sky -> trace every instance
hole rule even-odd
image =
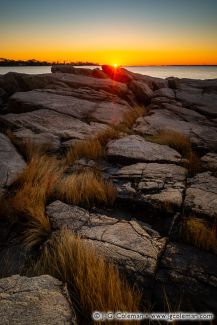
[[[137,65],[198,64],[217,64],[217,0],[112,0],[108,1],[102,0],[36,0],[0,0],[0,57],[12,59],[35,59],[53,61],[89,61],[101,64]]]

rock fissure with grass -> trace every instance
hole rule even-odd
[[[197,80],[170,78],[166,80],[137,74],[118,67],[114,75],[114,68],[104,65],[101,70],[81,69],[68,66],[54,66],[51,74],[31,75],[12,73],[0,76],[0,88],[4,89],[0,94],[0,133],[0,264],[0,302],[1,323],[39,324],[90,324],[92,310],[109,310],[138,311],[154,305],[154,310],[160,311],[173,310],[215,311],[217,298],[217,249],[216,222],[217,200],[217,158],[216,80]]]

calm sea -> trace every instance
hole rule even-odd
[[[203,79],[213,79],[217,78],[217,66],[134,66],[132,67],[125,67],[129,70],[133,72],[151,76],[156,77],[165,78],[173,76],[180,78]],[[4,74],[8,72],[16,72],[32,74],[51,73],[51,66],[46,66],[22,67],[0,67],[0,74]],[[94,66],[86,66],[86,68],[92,68],[90,69],[97,68]]]

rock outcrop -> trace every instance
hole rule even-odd
[[[217,256],[183,244],[175,243],[169,243],[161,260],[158,271],[156,275],[155,301],[161,304],[165,302],[165,297],[166,295],[168,309],[177,308],[180,310],[192,310],[192,307],[197,306],[197,311],[205,311],[210,310],[215,311],[217,308],[217,303],[216,299],[217,293]]]
[[[142,203],[145,205],[151,205],[152,209],[170,212],[181,208],[185,186],[185,181],[187,172],[185,168],[171,164],[147,163],[138,163],[133,165],[123,167],[114,174],[113,179],[117,187],[119,197],[125,199],[134,201],[136,203]]]
[[[176,151],[167,146],[154,143],[147,141],[143,138],[135,135],[131,135],[109,142],[107,148],[107,154],[110,159],[119,161],[144,162],[157,162],[172,163],[176,163],[180,162],[181,158],[180,154]]]
[[[15,147],[13,145],[8,137],[1,133],[0,134],[0,150],[1,154],[0,163],[0,188],[4,188],[10,185],[15,178],[22,170],[25,167],[25,163],[23,159],[17,151]]]
[[[184,207],[194,215],[204,216],[208,218],[213,218],[213,219],[217,217],[217,178],[210,173],[212,172],[206,172],[198,174],[193,178],[188,179],[188,187],[186,192],[186,196],[184,204]]]
[[[140,289],[144,297],[148,297],[150,304],[156,303],[156,311],[164,311],[166,293],[170,305],[177,308],[180,300],[184,310],[216,311],[217,283],[216,254],[205,250],[203,243],[198,243],[192,234],[186,246],[187,233],[183,235],[183,221],[192,217],[201,218],[208,227],[204,235],[212,234],[215,243],[215,235],[217,203],[217,115],[216,106],[217,80],[196,80],[172,78],[163,79],[132,73],[123,68],[103,66],[102,70],[77,68],[67,65],[53,66],[51,74],[33,75],[10,73],[0,76],[0,195],[7,199],[17,191],[10,187],[14,179],[25,167],[26,163],[11,141],[19,148],[27,141],[48,146],[48,153],[57,157],[66,163],[64,157],[66,149],[77,141],[93,138],[99,133],[115,125],[115,137],[108,138],[103,148],[103,156],[94,161],[84,155],[67,168],[64,177],[87,168],[99,172],[106,182],[111,180],[117,192],[117,200],[112,207],[96,204],[87,210],[57,200],[62,199],[54,187],[51,197],[45,199],[47,206],[43,207],[49,219],[51,227],[51,237],[57,235],[62,228],[68,228],[74,233],[79,235],[84,243],[91,245],[110,262],[114,263],[132,284]],[[15,274],[24,274],[28,264],[29,253],[25,250],[23,238],[30,216],[25,214],[18,218],[23,224],[11,223],[11,207],[5,207],[0,203],[0,277],[8,277],[0,280],[0,324],[69,324],[76,323],[72,306],[62,283],[48,275],[26,278]],[[178,152],[167,145],[158,144],[150,141],[159,141],[155,136],[166,130],[172,130],[188,137],[192,145],[192,157],[183,152],[184,144],[176,145]],[[138,104],[144,108],[145,115],[134,121],[131,129],[123,126],[131,123],[130,111]],[[40,249],[35,248],[30,253],[33,259],[37,259],[45,240],[43,233]],[[191,173],[191,167],[197,154],[196,163],[201,165]],[[191,151],[187,143],[186,150]]]
[[[128,275],[131,282],[135,285],[139,286],[141,285],[149,289],[153,286],[153,282],[157,266],[158,260],[165,246],[166,239],[161,237],[158,233],[149,228],[142,223],[132,219],[128,221],[100,214],[90,213],[88,211],[76,206],[71,206],[59,201],[55,201],[47,207],[46,212],[50,219],[52,227],[56,230],[66,227],[83,238],[84,241],[95,246],[97,250],[107,258],[111,262],[117,265],[121,271]]]
[[[0,324],[3,325],[7,324],[14,325],[20,324],[24,325],[35,324],[45,325],[76,324],[75,317],[72,312],[71,306],[69,300],[67,290],[60,281],[47,275],[29,278],[16,275],[12,276],[12,277],[0,279]]]

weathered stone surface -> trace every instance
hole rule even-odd
[[[80,119],[96,120],[100,122],[107,123],[119,123],[123,118],[124,114],[128,111],[130,107],[126,102],[118,103],[106,101],[98,101],[94,102],[89,100],[81,99],[71,96],[65,96],[57,94],[47,92],[43,91],[43,92],[34,90],[29,92],[23,92],[15,93],[11,98],[9,102],[9,111],[17,113],[20,112],[26,112],[35,110],[40,109],[46,109],[55,111],[62,114],[74,117]]]
[[[115,183],[117,183],[117,188],[119,197],[124,199],[128,198],[136,202],[142,202],[151,204],[154,209],[168,210],[168,212],[175,210],[180,209],[183,199],[183,195],[185,187],[185,181],[187,172],[185,168],[171,164],[143,163],[138,163],[130,166],[126,166],[120,169],[113,175]]]
[[[41,142],[43,134],[46,140],[51,140],[46,138],[46,133],[52,134],[55,138],[58,137],[62,141],[72,139],[84,139],[89,137],[93,137],[97,133],[105,129],[107,125],[92,122],[88,124],[68,115],[61,114],[51,110],[42,109],[31,112],[16,114],[12,114],[2,115],[0,118],[1,123],[5,126],[11,128],[15,129],[16,132],[22,130],[20,131],[24,132],[22,128],[29,129],[36,134],[40,134]]]
[[[162,238],[154,231],[135,220],[127,221],[99,214],[91,213],[79,207],[67,205],[59,201],[56,201],[49,205],[46,210],[48,216],[54,229],[59,229],[63,227],[66,227],[70,229],[75,233],[79,234],[86,242],[92,244],[109,260],[118,265],[119,268],[124,271],[135,284],[142,284],[148,287],[152,285],[153,278],[156,270],[158,259],[165,245],[165,238]]]
[[[49,151],[56,151],[60,148],[61,144],[61,139],[56,135],[51,134],[53,133],[46,132],[36,133],[30,129],[26,128],[23,127],[13,131],[13,136],[15,136],[17,142],[21,145],[24,143],[34,143],[34,145],[39,146],[44,146],[48,147]]]
[[[13,325],[18,324],[27,325],[32,324],[49,325],[75,324],[74,318],[68,298],[66,288],[63,288],[63,284],[58,280],[50,276],[46,275],[30,278],[15,275],[11,277],[0,279],[0,324],[4,325],[8,324]]]
[[[128,88],[125,84],[109,79],[103,79],[74,74],[62,73],[43,74],[37,75],[23,74],[10,72],[10,73],[0,76],[0,86],[8,95],[8,96],[16,92],[23,91],[28,91],[36,89],[53,88],[69,88],[76,89],[84,87],[87,87],[94,90],[103,90],[110,93],[116,94],[121,97],[125,97],[128,92]]]
[[[215,153],[209,153],[207,154],[202,157],[201,156],[201,161],[203,166],[206,170],[217,171],[217,154]]]
[[[129,71],[125,69],[120,67],[116,67],[116,68],[112,66],[107,65],[103,65],[102,68],[103,72],[106,74],[113,80],[125,83],[127,83],[133,80],[133,76],[132,75]]]
[[[169,243],[163,256],[162,257],[156,277],[157,284],[155,290],[154,300],[160,302],[160,306],[165,303],[165,292],[171,308],[180,305],[179,309],[184,310],[190,309],[202,311],[213,311],[217,310],[217,256],[187,245],[175,243]]]
[[[107,154],[110,159],[117,160],[129,161],[160,162],[164,162],[175,163],[180,162],[181,157],[179,153],[165,145],[161,145],[147,141],[143,138],[139,136],[131,135],[109,142],[107,148]]]
[[[138,102],[144,104],[149,104],[151,99],[153,95],[153,90],[146,84],[145,83],[133,80],[133,81],[129,83],[129,87],[135,96]]]
[[[0,186],[1,188],[9,186],[12,182],[18,173],[20,173],[25,166],[25,163],[23,159],[12,144],[8,137],[1,133],[0,134],[0,151],[1,155],[0,164]]]
[[[202,80],[180,79],[176,79],[176,88],[175,92],[176,94],[176,98],[182,102],[187,107],[200,112],[205,115],[212,117],[217,117],[217,110],[216,106],[217,98],[217,79],[209,80]]]
[[[186,196],[184,206],[191,213],[195,215],[196,214],[212,218],[217,218],[217,177],[212,176],[211,172],[206,172],[198,174],[193,178],[188,179],[188,187],[186,192]]]
[[[172,99],[176,98],[175,97],[175,94],[173,90],[169,88],[161,88],[157,90],[156,90],[153,95],[153,97],[166,97]]]
[[[59,64],[61,65],[53,65],[51,68],[51,72],[54,73],[58,72],[61,73],[75,74],[80,75],[91,76],[92,74],[92,69],[85,68],[81,68],[75,67],[72,65],[63,65]]]
[[[209,122],[206,118],[196,112],[179,106],[168,104],[164,104],[164,109],[159,108],[152,111],[153,114],[144,117],[137,120],[137,122],[134,127],[134,130],[142,134],[153,135],[157,134],[161,130],[172,130],[188,136],[193,145],[199,149],[203,151],[217,150],[217,129],[214,124]]]

